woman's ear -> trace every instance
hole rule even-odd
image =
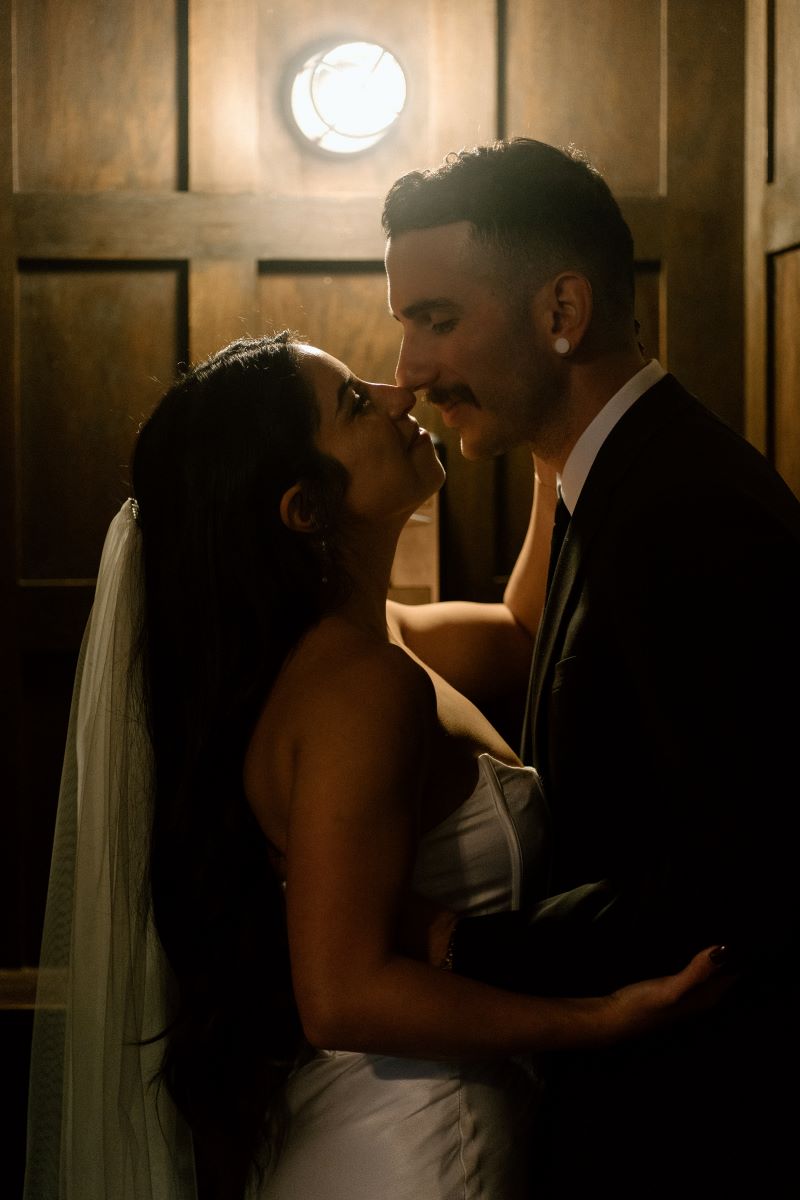
[[[310,509],[302,481],[298,482],[288,489],[281,498],[279,509],[282,522],[291,531],[301,533],[312,533],[318,530],[318,523]]]

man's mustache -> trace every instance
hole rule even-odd
[[[431,404],[446,408],[460,402],[475,404],[475,398],[470,389],[464,386],[457,386],[447,389],[434,387],[426,390],[423,396],[424,401]]]

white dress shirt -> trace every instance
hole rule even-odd
[[[570,513],[574,512],[580,493],[599,450],[613,428],[626,411],[648,390],[667,373],[656,359],[652,359],[624,384],[609,400],[577,440],[565,464],[563,472],[557,479],[557,486]]]

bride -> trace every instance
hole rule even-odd
[[[527,908],[542,897],[548,857],[547,812],[536,772],[523,764],[469,697],[489,671],[448,679],[448,644],[437,642],[425,612],[386,603],[397,537],[408,517],[445,479],[430,438],[411,415],[412,393],[362,381],[329,355],[283,335],[235,342],[192,370],[169,390],[140,432],[133,460],[134,493],[109,529],[78,673],[62,785],[42,957],[32,1069],[26,1200],[60,1196],[188,1199],[196,1194],[195,1160],[204,1196],[268,1200],[443,1200],[454,1195],[504,1200],[526,1195],[529,1144],[539,1090],[535,1054],[629,1038],[713,1003],[725,985],[705,951],[677,975],[590,999],[535,998],[491,987],[449,971],[450,916]],[[522,683],[541,606],[554,500],[543,487],[504,604],[479,607],[495,638],[518,641]]]

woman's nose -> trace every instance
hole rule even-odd
[[[416,398],[412,391],[405,388],[386,384],[376,384],[372,386],[374,395],[388,416],[393,420],[399,420],[412,410],[416,402]]]

